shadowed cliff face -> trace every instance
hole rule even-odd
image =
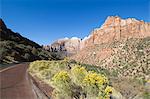
[[[11,29],[7,28],[3,20],[1,18],[0,21],[0,49],[1,47],[0,52],[0,63],[2,64],[15,63],[29,61],[33,61],[38,59],[38,60],[42,59],[46,59],[51,58],[51,54],[47,51],[43,50],[41,46],[35,42],[31,40],[30,40],[27,38],[22,36],[18,33],[13,32]]]
[[[5,24],[1,18],[0,20],[0,29],[6,29],[7,28]]]
[[[30,40],[29,39],[22,36],[18,33],[13,32],[11,29],[7,28],[3,20],[1,18],[0,21],[0,37],[1,35],[0,40],[2,41],[6,41],[7,40],[17,42],[21,43],[19,42],[26,44],[24,45],[28,45],[33,46],[37,48],[41,48],[42,47],[38,44]]]
[[[133,18],[123,19],[117,16],[109,16],[111,17],[107,17],[107,18],[103,25],[99,28],[94,29],[91,34],[87,37],[86,37],[82,40],[79,38],[75,38],[75,37],[70,39],[68,38],[60,39],[53,43],[53,44],[43,47],[46,49],[53,50],[51,49],[56,49],[58,51],[64,50],[64,48],[67,53],[76,53],[80,50],[86,47],[91,46],[97,44],[107,43],[111,43],[115,41],[126,40],[129,38],[144,38],[150,36],[150,23],[145,23],[147,22],[137,20]]]

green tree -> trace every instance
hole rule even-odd
[[[24,58],[28,61],[30,61],[30,54],[29,53],[25,53]]]
[[[31,52],[33,53],[31,54],[37,55],[38,52],[36,48],[34,47],[33,47]]]
[[[7,54],[7,51],[9,51],[5,48],[0,48],[0,62],[2,62],[4,58]]]

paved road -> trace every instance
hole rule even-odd
[[[33,89],[30,81],[28,77],[27,69],[28,67],[28,63],[20,63],[22,64],[17,64],[14,66],[12,66],[2,70],[0,70],[0,97],[1,95],[0,99],[37,99],[37,97]]]

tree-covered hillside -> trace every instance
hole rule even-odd
[[[9,63],[13,63],[24,62],[38,60],[43,59],[47,59],[45,60],[51,59],[51,55],[50,52],[46,51],[38,44],[22,36],[18,33],[14,33],[12,30],[8,29],[2,19],[0,19],[0,63],[2,64]]]

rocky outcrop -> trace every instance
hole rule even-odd
[[[1,18],[0,20],[0,29],[6,29],[7,28],[3,20]]]
[[[87,37],[86,37],[82,40],[79,38],[74,37],[70,39],[68,38],[60,39],[53,43],[53,44],[46,46],[43,47],[51,51],[59,51],[64,50],[68,53],[76,53],[80,50],[89,46],[103,44],[107,43],[111,43],[115,41],[119,41],[124,40],[124,41],[131,38],[144,38],[150,36],[150,23],[145,23],[147,22],[137,20],[133,18],[123,19],[117,16],[111,16],[107,18],[103,25],[99,28],[94,29],[91,34]]]
[[[44,46],[44,49],[54,52],[58,52],[62,51],[63,52],[67,52],[69,54],[73,54],[77,53],[80,49],[80,47],[81,39],[76,37],[72,37],[72,38],[69,39],[69,38],[60,39],[56,41],[50,45]]]
[[[105,22],[101,27],[94,30],[90,36],[86,38],[86,40],[83,39],[82,44],[84,46],[88,46],[94,44],[110,43],[114,41],[125,40],[129,38],[144,38],[148,36],[150,36],[150,23],[145,23],[147,22],[137,20],[133,18],[123,19],[119,18],[121,17],[115,16],[116,17],[112,16],[110,16],[112,17],[108,17]]]
[[[144,72],[148,72],[149,69],[147,64],[149,56],[150,34],[150,23],[148,23],[131,18],[126,19],[122,19],[119,17],[108,17],[104,24],[101,27],[94,30],[89,37],[87,37],[81,41],[82,47],[81,51],[77,54],[71,57],[71,59],[73,59],[79,62],[86,64],[91,64],[102,67],[108,70],[117,70],[118,73],[120,77],[125,76],[134,77],[138,75],[139,74],[138,78],[139,77],[145,77],[145,76]]]

